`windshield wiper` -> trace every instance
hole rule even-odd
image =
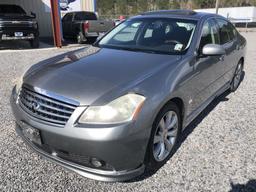
[[[154,50],[148,49],[137,48],[131,47],[121,47],[117,46],[107,45],[94,44],[94,46],[101,48],[107,48],[120,50],[124,50],[136,52],[141,52],[155,54],[172,54],[167,52]]]
[[[112,46],[114,47],[110,46],[111,49],[111,47],[114,48],[124,50],[132,51],[136,52],[136,51],[140,52],[153,53],[157,53],[157,51],[145,49],[136,48],[124,47],[116,47]]]

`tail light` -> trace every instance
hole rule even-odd
[[[86,32],[89,30],[89,22],[87,20],[83,25],[85,33]]]

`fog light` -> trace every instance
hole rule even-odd
[[[91,160],[91,164],[96,167],[98,168],[103,166],[103,163],[99,160],[95,158],[92,158]]]

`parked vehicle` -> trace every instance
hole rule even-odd
[[[11,104],[17,124],[17,132],[24,140],[30,146],[41,155],[69,169],[89,178],[105,181],[117,181],[128,180],[142,174],[145,169],[155,169],[161,167],[171,156],[183,131],[199,113],[203,111],[212,101],[226,90],[235,91],[242,81],[246,46],[246,41],[228,20],[223,17],[214,14],[198,13],[191,11],[160,11],[146,13],[128,19],[119,25],[89,48],[64,54],[42,62],[30,68],[13,90]]]
[[[82,43],[86,41],[90,38],[96,39],[99,35],[108,31],[114,27],[114,23],[113,21],[103,20],[98,20],[97,15],[93,12],[89,12],[81,11],[79,12],[72,12],[68,13],[63,17],[62,22],[63,30],[63,34],[64,38],[72,38],[76,39],[78,43]]]
[[[1,41],[14,40],[27,40],[29,41],[32,48],[38,48],[39,46],[39,35],[38,22],[35,20],[36,16],[35,14],[31,12],[31,16],[27,15],[26,13],[20,6],[16,5],[0,4],[0,44],[2,42]]]
[[[114,20],[115,26],[119,25],[122,21],[119,19],[114,19],[113,22]]]

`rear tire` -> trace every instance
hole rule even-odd
[[[240,61],[237,66],[233,77],[230,85],[230,90],[231,92],[235,92],[239,86],[242,80],[243,70],[243,65],[242,61]]]
[[[146,156],[145,161],[148,170],[156,170],[165,164],[169,159],[172,155],[175,150],[178,141],[180,137],[181,131],[181,114],[179,109],[175,103],[171,102],[170,102],[161,109],[154,122],[152,128],[151,136],[149,142]]]
[[[83,34],[84,33],[80,32],[77,34],[77,43],[79,44],[83,44],[86,40],[86,39]]]
[[[30,40],[30,44],[31,48],[39,48],[39,43],[40,45],[39,41],[39,37],[36,37],[32,40]]]

